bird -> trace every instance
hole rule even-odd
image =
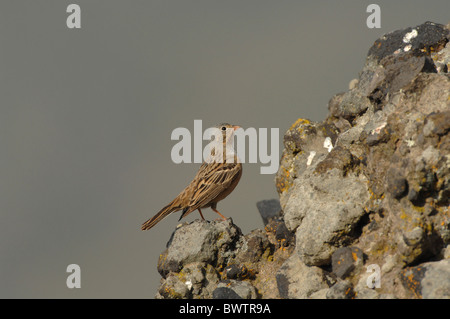
[[[197,209],[203,221],[205,219],[203,215],[201,209],[209,207],[215,212],[224,220],[228,219],[217,210],[217,203],[227,197],[235,188],[241,179],[242,173],[242,165],[233,147],[233,139],[235,131],[241,127],[237,125],[232,125],[227,123],[223,123],[216,126],[217,130],[215,135],[215,139],[209,144],[210,148],[209,156],[204,161],[193,179],[187,187],[181,191],[179,195],[163,208],[154,216],[142,224],[141,230],[149,230],[170,214],[181,210],[182,212],[179,221]]]

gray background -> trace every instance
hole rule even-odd
[[[1,1],[0,5],[0,297],[41,298],[153,298],[161,278],[156,270],[157,260],[178,221],[179,213],[171,215],[149,232],[140,232],[140,225],[176,196],[195,174],[200,164],[175,165],[170,158],[170,151],[175,142],[170,140],[171,131],[178,126],[193,129],[193,119],[202,119],[205,127],[224,121],[247,127],[275,127],[280,129],[280,137],[298,117],[319,121],[326,117],[328,101],[333,94],[346,90],[350,80],[356,77],[363,65],[368,49],[377,38],[386,32],[431,21],[449,23],[450,1],[377,1],[382,10],[382,29],[366,28],[366,7],[372,1],[192,1],[73,1],[81,6],[81,30],[69,30],[66,26],[68,1]],[[244,233],[263,226],[255,205],[258,200],[277,197],[273,181],[275,175],[259,175],[260,164],[245,164],[243,177],[235,192],[219,204],[219,210],[241,227]],[[81,266],[81,289],[68,289],[66,268],[71,262]],[[217,215],[207,208],[204,216],[214,220]],[[186,220],[198,219],[198,214],[191,214]]]

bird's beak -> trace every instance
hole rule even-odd
[[[242,128],[240,126],[236,125],[234,126],[233,127],[234,131],[235,131],[240,128]]]

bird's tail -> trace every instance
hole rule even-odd
[[[181,209],[178,205],[174,205],[174,202],[172,202],[160,210],[157,214],[142,224],[141,230],[148,230],[150,229],[167,216],[171,213]]]

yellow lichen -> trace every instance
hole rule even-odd
[[[402,207],[401,212],[400,218],[404,220],[409,220],[412,218],[409,216],[408,215]]]
[[[310,121],[306,119],[299,118],[295,121],[294,125],[293,123],[289,129],[290,130],[294,129],[295,127],[299,125],[310,124]]]

